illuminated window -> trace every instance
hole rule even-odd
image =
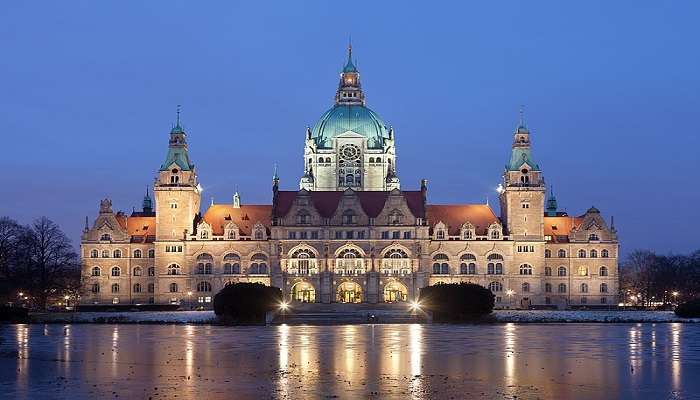
[[[558,269],[558,276],[567,276],[567,271],[566,267],[562,266],[561,265]]]
[[[601,251],[601,257],[604,258],[608,258],[609,256],[609,251],[606,249],[605,249]]]
[[[588,268],[584,266],[579,266],[577,270],[577,274],[580,276],[587,276],[588,274]]]
[[[107,250],[103,250],[102,253],[102,258],[109,258],[110,256],[110,252]]]
[[[586,283],[582,283],[580,286],[580,289],[581,293],[588,293],[588,285]]]
[[[119,288],[119,284],[116,283],[111,285],[111,292],[114,293],[119,293],[120,287]]]
[[[142,276],[142,268],[138,266],[133,269],[133,276]]]
[[[91,254],[91,258],[98,258],[99,256],[99,254],[98,250],[94,249],[93,249],[90,254]]]
[[[167,273],[169,275],[180,275],[181,273],[181,267],[177,264],[173,263],[168,266]]]
[[[177,283],[171,283],[169,286],[169,292],[174,293],[178,292],[178,287]]]
[[[533,270],[531,265],[527,264],[522,264],[519,268],[519,274],[522,275],[532,275]]]

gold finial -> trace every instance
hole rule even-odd
[[[177,106],[176,113],[177,116],[176,123],[178,127],[180,124],[180,119],[181,105],[178,104]]]

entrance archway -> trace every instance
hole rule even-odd
[[[292,293],[292,300],[304,303],[313,303],[316,301],[316,297],[315,288],[310,283],[306,282],[298,282],[292,286],[291,295]]]
[[[399,282],[393,281],[386,284],[384,290],[384,301],[389,303],[392,302],[403,302],[407,301],[408,292],[406,286]]]
[[[360,285],[354,282],[344,282],[338,286],[337,293],[337,301],[341,303],[358,303],[362,302],[362,290]]]

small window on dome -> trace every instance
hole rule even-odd
[[[178,169],[175,168],[174,170],[173,168],[171,172],[174,174],[178,173]]]

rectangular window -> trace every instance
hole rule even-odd
[[[295,239],[296,237],[296,232],[292,231],[289,231],[288,234],[288,239]]]
[[[318,239],[318,232],[316,231],[312,231],[311,234],[311,239]]]
[[[389,232],[387,231],[382,231],[381,236],[382,239],[389,239]]]
[[[306,231],[302,231],[301,233],[300,231],[300,239],[307,239],[308,237],[308,233]]]
[[[393,231],[392,234],[392,238],[395,239],[399,239],[400,237],[400,231]]]
[[[411,232],[409,231],[407,231],[403,233],[403,239],[411,239]]]
[[[365,237],[365,231],[358,231],[358,239],[364,239]]]
[[[348,239],[353,239],[354,235],[354,232],[352,231],[346,231],[345,238]]]
[[[336,231],[335,234],[335,239],[342,239],[342,232],[340,231]]]

